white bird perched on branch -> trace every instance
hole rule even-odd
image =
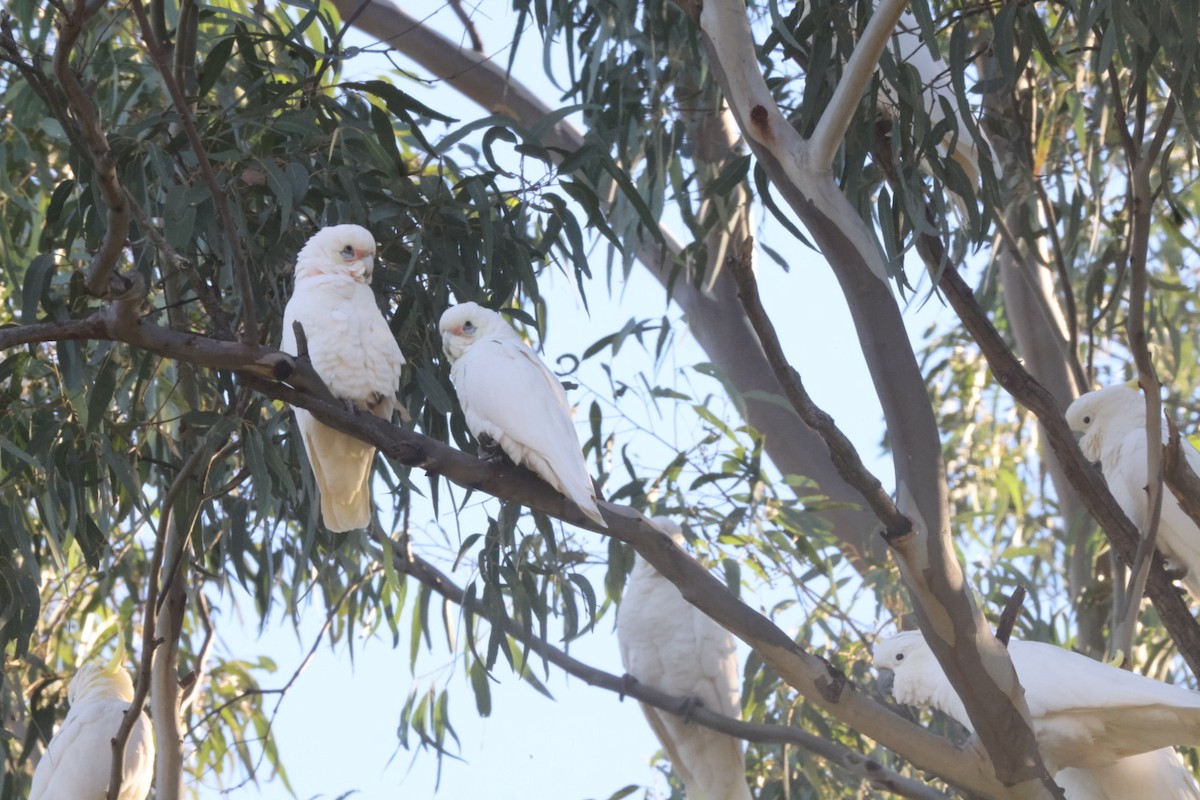
[[[1176,745],[1200,745],[1200,694],[1102,663],[1065,649],[1044,643],[1012,640],[1007,647],[1023,688],[1041,753],[1051,771],[1075,768],[1086,771],[1113,767],[1125,759]],[[920,631],[908,631],[877,644],[873,660],[882,685],[904,704],[934,706],[970,729],[971,723],[961,702]],[[1113,773],[1124,781],[1154,759],[1140,759]],[[1087,785],[1097,779],[1096,773],[1078,775],[1068,774],[1068,779]],[[1164,777],[1168,786],[1182,781],[1182,776]],[[1133,796],[1173,797],[1152,792]],[[1159,755],[1158,764],[1166,764],[1167,756]]]
[[[68,684],[68,713],[36,766],[29,800],[103,800],[109,788],[112,760],[111,740],[115,737],[134,696],[134,686],[123,666],[125,649],[119,645],[112,659],[103,667],[92,664],[81,666]],[[123,777],[118,800],[145,800],[153,779],[155,746],[151,723],[144,712],[134,724],[126,744]]]
[[[731,717],[740,718],[739,669],[733,636],[685,599],[677,588],[639,556],[635,561],[619,609],[616,632],[626,672],[640,683],[673,695],[695,698],[707,709]],[[683,783],[688,800],[750,800],[751,795],[745,779],[744,755],[741,741],[705,727],[690,723],[676,715],[642,704],[644,714]],[[680,544],[683,540],[680,526],[664,516],[651,520]]]
[[[309,239],[296,258],[294,291],[285,308],[281,350],[298,355],[294,322],[302,325],[312,366],[333,395],[359,409],[389,420],[398,406],[396,399],[404,358],[370,288],[376,248],[371,232],[357,225],[337,225],[320,230]],[[340,532],[367,527],[371,517],[370,479],[375,447],[323,424],[302,408],[293,411],[319,489],[323,522],[330,531]]]
[[[1140,528],[1145,526],[1148,503],[1148,471],[1145,397],[1134,381],[1086,393],[1075,400],[1066,410],[1066,419],[1071,429],[1080,435],[1080,448],[1088,459],[1099,462],[1110,492],[1133,523]],[[1194,598],[1200,599],[1200,529],[1180,506],[1173,493],[1164,486],[1156,544],[1174,565],[1187,569],[1182,581]],[[1200,471],[1200,452],[1184,439],[1180,448],[1193,470]],[[1163,441],[1167,440],[1164,422]]]
[[[468,429],[482,444],[489,440],[500,446],[513,462],[527,467],[575,503],[585,515],[603,527],[607,527],[596,504],[595,492],[572,420],[572,412],[561,383],[498,313],[470,301],[446,309],[439,322],[444,353],[451,364],[450,378],[457,392]]]
[[[910,12],[905,11],[899,19],[891,41],[892,54],[899,66],[908,65],[914,68],[923,88],[924,110],[929,117],[930,127],[935,128],[946,119],[943,107],[943,100],[953,109],[957,138],[951,133],[946,134],[938,148],[940,154],[957,162],[966,174],[972,188],[979,189],[981,177],[978,149],[967,122],[961,113],[952,82],[950,68],[943,62],[935,59],[921,35],[919,23]],[[893,119],[899,117],[899,100],[896,89],[889,81],[884,81],[878,99],[879,105],[884,114]],[[930,172],[926,164],[925,171]]]

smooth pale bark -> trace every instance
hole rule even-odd
[[[780,473],[806,476],[815,482],[823,494],[842,507],[820,512],[862,569],[885,562],[887,552],[878,536],[880,526],[871,514],[856,507],[862,500],[825,458],[823,442],[789,410],[760,396],[783,394],[737,301],[735,283],[719,271],[720,256],[727,248],[717,240],[708,243],[709,262],[705,267],[705,286],[696,286],[694,266],[686,263],[672,282],[672,274],[684,248],[674,232],[659,226],[665,244],[642,242],[636,249],[636,258],[664,288],[670,287],[670,297],[686,315],[690,333],[742,397],[737,399],[747,422],[764,435],[766,453]],[[355,26],[390,45],[491,113],[503,114],[530,131],[537,130],[541,144],[571,152],[584,144],[584,134],[565,120],[549,128],[537,126],[557,109],[541,101],[505,71],[505,64],[454,43],[391,3],[371,2],[354,21]],[[735,142],[740,135],[729,114],[723,113],[703,122],[702,140],[710,146],[715,161],[718,142]],[[345,19],[359,8],[359,0],[332,0]],[[733,225],[713,233],[728,240]]]
[[[738,2],[708,2],[702,10],[684,7],[700,25],[709,59],[742,132],[777,187],[813,233],[836,274],[849,303],[893,440],[900,505],[916,524],[916,532],[893,544],[912,592],[921,623],[953,684],[961,695],[1002,783],[1020,785],[1000,796],[1048,797],[1041,781],[1044,775],[1021,690],[1005,649],[994,638],[973,599],[951,546],[946,486],[938,433],[921,375],[890,288],[874,237],[833,181],[829,164],[808,162],[806,145],[777,108],[758,70],[744,7]],[[844,103],[856,103],[904,3],[890,0],[891,21],[877,22],[863,36],[875,50],[857,56],[848,69],[863,85],[838,92]],[[404,51],[417,26],[401,22],[404,16],[387,4],[375,2],[354,23]],[[482,97],[484,107],[519,117],[520,107],[543,114],[527,93],[516,92],[494,78],[478,81],[491,87]],[[447,42],[431,47],[427,30],[412,45],[411,56],[428,67],[434,49],[444,58]],[[819,127],[821,142],[841,138],[851,115],[844,113]],[[712,292],[744,328],[748,327],[732,293],[720,295],[718,278]],[[657,276],[669,275],[669,253],[651,251],[648,261]],[[459,50],[478,64],[466,74],[484,69],[482,56]],[[693,320],[695,316],[679,293],[674,297]],[[739,349],[730,365],[746,360],[747,350]],[[550,134],[562,137],[564,127],[560,122]],[[387,28],[382,19],[389,14],[395,27]],[[844,707],[835,712],[844,720]]]

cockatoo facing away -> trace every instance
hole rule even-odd
[[[134,695],[134,687],[122,664],[123,650],[118,648],[118,655],[103,667],[92,664],[82,666],[72,678],[68,686],[69,711],[36,767],[29,800],[104,800],[108,791],[112,757],[111,740],[117,733]],[[145,800],[153,779],[155,747],[151,723],[143,712],[132,729],[126,745],[123,778],[118,800]]]
[[[461,405],[468,429],[478,440],[486,436],[499,445],[513,462],[526,466],[575,503],[583,513],[602,527],[607,527],[596,504],[595,492],[572,420],[572,412],[560,382],[498,313],[469,301],[446,309],[439,322],[444,353],[451,364],[450,376]]]
[[[394,410],[404,358],[370,289],[376,245],[371,233],[357,225],[338,225],[318,230],[298,253],[295,268],[295,289],[285,308],[281,349],[296,355],[297,345],[293,322],[300,322],[306,335],[309,356],[314,369],[335,396],[358,408],[390,421]],[[371,518],[370,479],[375,447],[320,423],[306,410],[297,407],[293,412],[319,489],[323,522],[330,531],[340,532],[367,527]]]
[[[1027,701],[1040,750],[1049,769],[1080,768],[1088,770],[1109,767],[1119,760],[1177,745],[1200,745],[1200,694],[1110,666],[1062,648],[1043,643],[1011,640],[1007,646]],[[970,723],[962,704],[920,632],[912,631],[899,634],[876,645],[874,663],[883,685],[890,683],[893,695],[901,703],[936,707],[969,728]]]
[[[686,600],[676,587],[639,556],[634,563],[619,609],[617,631],[622,660],[628,674],[641,683],[673,695],[697,698],[706,709],[732,717],[740,717],[739,668],[733,636]],[[751,796],[745,778],[744,756],[741,741],[643,704],[644,714],[683,783],[688,800],[750,800]],[[682,544],[681,528],[668,518],[656,517],[652,521]]]
[[[1145,525],[1148,502],[1148,477],[1145,398],[1135,383],[1111,386],[1079,396],[1066,410],[1066,419],[1071,429],[1080,435],[1080,448],[1088,459],[1099,462],[1108,488],[1124,512],[1140,530]],[[1164,486],[1156,544],[1175,566],[1186,568],[1183,582],[1194,599],[1200,599],[1200,529],[1183,510],[1172,492]],[[1200,452],[1184,439],[1180,448],[1193,470],[1200,471]],[[1167,438],[1164,424],[1163,441]]]

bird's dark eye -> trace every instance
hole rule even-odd
[[[903,661],[905,657],[906,656],[902,653],[898,653],[896,656],[896,660],[899,661]]]
[[[472,322],[466,321],[462,327],[464,333],[470,334],[475,331],[476,327]]]
[[[1084,424],[1088,424],[1092,421],[1092,417],[1089,415],[1083,417],[1083,422]]]
[[[342,257],[348,260],[354,260],[354,248],[350,245],[346,245],[340,252]]]

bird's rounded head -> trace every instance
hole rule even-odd
[[[1136,382],[1129,382],[1086,393],[1071,403],[1065,414],[1069,427],[1078,436],[1081,450],[1090,461],[1100,460],[1105,440],[1118,438],[1134,427],[1143,427],[1145,420],[1145,400]]]
[[[115,663],[116,658],[104,665],[85,664],[76,671],[68,686],[68,701],[71,705],[95,697],[117,697],[127,702],[133,700],[134,688],[132,680],[124,668],[123,663]]]
[[[897,701],[912,705],[918,705],[929,702],[929,697],[918,696],[923,694],[913,677],[922,673],[924,664],[933,659],[932,652],[920,631],[905,631],[882,641],[875,646],[873,656],[873,666],[878,674],[881,688],[892,693]]]
[[[448,308],[440,318],[439,327],[445,356],[452,363],[459,359],[473,343],[485,335],[502,335],[506,334],[516,337],[515,333],[498,313],[472,302],[466,302]]]
[[[311,237],[297,255],[295,274],[297,279],[320,275],[347,275],[360,283],[369,284],[373,273],[376,245],[373,235],[365,228],[352,224],[343,224],[323,228]]]

